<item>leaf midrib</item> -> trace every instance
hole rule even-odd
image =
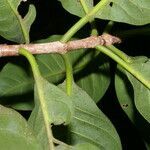
[[[22,16],[18,15],[18,11],[16,11],[16,9],[12,6],[14,5],[10,5],[12,4],[8,1],[10,0],[5,0],[8,2],[9,6],[16,17],[18,21],[23,34],[24,39],[26,43],[29,43],[29,39],[26,37],[28,37],[24,26],[23,24],[23,20],[22,22],[21,17]]]

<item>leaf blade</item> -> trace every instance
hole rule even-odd
[[[100,12],[96,14],[95,18],[103,19],[106,20],[110,20],[118,22],[122,22],[135,25],[142,25],[150,23],[150,17],[149,13],[150,9],[150,1],[146,0],[140,1],[142,0],[111,0],[104,9]],[[68,1],[66,0],[62,0],[60,1],[64,9],[71,13],[80,17],[86,16],[80,2],[77,0]],[[86,2],[88,7],[89,7],[91,10],[93,5],[90,4],[93,3],[93,0],[89,0],[91,1]]]
[[[149,137],[150,128],[149,124],[145,118],[139,113],[135,105],[136,97],[133,96],[137,93],[134,93],[134,89],[128,77],[128,75],[129,73],[118,65],[117,70],[115,77],[115,86],[117,97],[121,107],[126,114],[130,120],[135,126],[139,131],[144,141],[146,147],[150,147],[148,146],[150,142]],[[145,57],[136,57],[134,58],[133,58],[135,62],[133,63],[137,62],[138,66],[140,65],[138,64],[144,62],[148,59]],[[144,102],[144,100],[142,97],[142,101]],[[140,93],[139,89],[138,92],[139,93]]]
[[[149,111],[150,105],[150,90],[141,83],[134,77],[128,73],[127,74],[128,78],[132,84],[134,89],[134,98],[136,107],[142,116],[149,122],[150,122],[150,109]],[[150,85],[150,69],[149,71],[150,60],[148,59],[144,61],[139,61],[139,63],[137,58],[137,62],[136,62],[132,64],[131,64],[136,70],[140,72]],[[144,102],[143,100],[144,97]]]
[[[81,17],[85,16],[85,12],[82,7],[80,0],[79,1],[77,0],[59,0],[63,7],[64,8],[72,14],[76,15],[80,17]],[[85,2],[86,4],[89,8],[90,10],[93,6],[94,1],[92,0],[86,0]]]
[[[82,150],[86,149],[87,150],[92,150],[90,149],[95,150],[102,150],[100,149],[94,145],[87,143],[81,143],[83,144],[78,144],[74,146],[60,145],[56,147],[56,150]]]
[[[33,130],[38,140],[41,144],[45,150],[48,149],[49,149],[49,140],[53,141],[52,137],[53,139],[52,134],[49,138],[46,128],[46,123],[50,124],[49,125],[50,131],[52,123],[56,125],[62,124],[66,124],[65,125],[69,123],[71,119],[73,111],[72,110],[72,103],[66,93],[61,90],[56,86],[50,83],[41,77],[36,77],[35,92],[35,106],[28,121],[30,126]],[[41,106],[42,100],[40,100],[41,96],[40,98],[39,90],[42,90],[44,95],[43,100],[43,102],[46,108],[43,108],[43,106]],[[45,115],[44,112],[48,114],[48,120],[46,120],[44,119]],[[43,109],[47,109],[45,110],[43,112]],[[38,89],[39,87],[40,84],[40,89]]]
[[[110,75],[109,77],[110,68],[108,60],[102,55],[100,55],[95,57],[95,51],[87,50],[82,50],[76,51],[69,53],[69,56],[73,66],[74,70],[74,74],[75,80],[79,86],[85,90],[94,100],[96,102],[98,102],[102,97],[105,93],[110,83]],[[24,94],[30,91],[32,91],[33,87],[33,79],[29,76],[26,75],[25,70],[21,68],[11,64],[7,64],[3,69],[0,74],[0,97],[11,96],[11,95]],[[65,77],[65,66],[62,58],[60,55],[52,54],[48,54],[46,55],[37,55],[36,57],[42,76],[48,80],[50,82],[57,84],[63,81]],[[53,35],[55,36],[51,36],[47,39],[38,41],[39,42],[44,42],[48,41],[59,40],[61,36],[59,35]],[[10,84],[8,80],[7,81],[7,77],[12,79],[13,80],[12,85],[11,87]],[[27,107],[25,108],[30,110],[32,106]],[[14,103],[12,107],[16,108]],[[5,94],[3,94],[3,91],[5,91]],[[24,107],[21,108],[24,110]],[[16,81],[19,80],[19,82]],[[15,74],[14,72],[15,69]],[[90,85],[95,85],[93,86]],[[8,91],[13,91],[11,92]],[[17,107],[20,108],[22,107]]]
[[[27,15],[24,19],[22,19],[17,10],[17,9],[21,2],[20,0],[10,1],[12,0],[1,0],[0,5],[0,12],[3,12],[0,15],[0,35],[9,40],[12,41],[19,43],[29,43],[29,33],[30,27],[34,20],[36,15],[35,7],[32,5],[30,5],[28,14]],[[28,16],[28,20],[27,18]]]
[[[19,94],[18,95],[24,94],[24,90],[25,92],[29,92],[33,87],[32,83],[31,82],[31,78],[25,73],[24,69],[23,69],[20,67],[16,65],[8,63],[3,69],[0,74],[0,83],[1,81],[0,96],[3,97],[4,97],[8,95],[11,96]],[[14,71],[15,69],[15,73]]]
[[[75,144],[84,143],[86,142],[94,145],[102,149],[107,149],[109,150],[111,148],[112,150],[121,149],[121,145],[120,142],[119,137],[116,132],[113,126],[109,120],[107,118],[97,107],[93,100],[81,89],[74,84],[73,87],[73,95],[71,95],[72,101],[73,101],[74,111],[75,112],[70,124],[69,125],[69,132],[68,139],[69,144]],[[64,90],[64,84],[63,84],[59,86]]]
[[[27,150],[25,149],[34,150],[42,150],[41,146],[37,141],[33,134],[24,118],[18,113],[15,111],[11,109],[5,107],[1,105],[0,106],[0,140],[1,138],[0,142],[1,148],[4,150],[12,149],[13,150],[20,150],[18,149]]]
[[[119,22],[122,22],[135,25],[141,25],[148,24],[150,21],[150,17],[148,12],[150,11],[149,5],[150,7],[150,2],[146,0],[141,1],[139,0],[132,0],[134,1],[127,0],[129,1],[123,0],[124,1],[117,0],[113,0],[112,2],[112,6],[108,5],[104,9],[104,10],[95,17],[103,19],[111,20]]]

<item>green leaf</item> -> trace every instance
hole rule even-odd
[[[118,99],[121,107],[125,112],[129,118],[133,123],[137,122],[137,117],[135,116],[139,115],[137,113],[136,107],[135,109],[134,98],[134,91],[130,81],[129,82],[128,75],[127,77],[128,72],[120,66],[118,64],[115,76],[115,88],[117,96]],[[144,56],[139,56],[141,57],[134,57],[132,58],[133,62],[133,64],[135,63],[144,62],[148,60],[148,58]]]
[[[97,13],[98,14],[94,17],[97,18],[107,20],[111,20],[113,21],[126,23],[136,25],[142,25],[150,23],[150,17],[149,13],[150,9],[150,1],[148,0],[126,0],[108,0],[109,3],[108,4],[101,12]],[[65,9],[72,14],[76,15],[80,17],[86,16],[79,0],[60,0],[61,3],[64,8]],[[93,4],[93,0],[89,0],[85,2],[89,8],[92,9]]]
[[[84,143],[86,142],[92,144],[96,146],[100,149],[110,150],[121,150],[121,145],[119,137],[115,129],[112,124],[108,119],[99,109],[94,102],[85,91],[84,91],[80,88],[74,84],[73,85],[73,93],[70,98],[72,99],[73,103],[74,110],[74,114],[70,124],[69,124],[68,128],[68,132],[67,136],[69,144],[75,144]],[[61,86],[62,89],[65,90],[65,85],[64,82]]]
[[[102,98],[109,86],[110,82],[110,68],[109,63],[107,59],[104,55],[100,54],[99,55],[93,58],[93,61],[91,57],[91,62],[84,67],[86,68],[84,68],[80,71],[75,74],[75,80],[78,85],[89,94],[90,97],[96,102],[98,102]]]
[[[55,148],[57,150],[102,150],[94,145],[87,143],[81,143],[83,144],[78,144],[74,146],[72,146],[60,145]]]
[[[121,107],[125,113],[126,113],[130,120],[134,123],[136,119],[135,115],[136,117],[136,114],[137,116],[135,107],[134,102],[133,89],[131,84],[126,75],[126,71],[118,65],[117,68],[117,70],[115,76],[115,88],[117,96],[119,102]]]
[[[31,80],[31,79],[24,70],[24,69],[16,65],[8,63],[3,69],[0,74],[0,97],[12,96],[17,95],[21,95],[26,93],[30,91],[33,87],[33,80]]]
[[[20,5],[21,1],[22,0],[1,0],[0,3],[0,35],[9,40],[12,41],[19,43],[29,43],[29,35],[30,27],[34,20],[36,15],[36,11],[34,6],[32,5],[30,5],[29,10],[27,14],[24,18],[22,18],[17,10],[19,5]]]
[[[81,49],[81,50],[76,51],[69,53],[70,59],[71,60],[74,67],[74,71],[75,79],[78,85],[82,88],[93,98],[95,102],[98,102],[105,93],[108,87],[110,82],[110,78],[109,74],[110,70],[109,64],[107,60],[104,56],[100,54],[99,56],[95,57],[95,51]],[[0,96],[1,98],[6,96],[17,95],[25,94],[33,89],[33,80],[31,77],[27,76],[24,69],[12,64],[7,64],[3,69],[0,74]],[[47,79],[50,82],[58,84],[59,83],[64,80],[65,76],[65,68],[63,60],[61,56],[57,54],[48,54],[44,55],[37,55],[36,58],[37,61],[41,72],[43,77]],[[51,36],[47,39],[38,41],[40,44],[40,42],[44,42],[56,40],[59,40],[61,36],[59,35],[53,35],[55,36]],[[15,106],[15,102],[13,105],[14,108],[24,109],[31,109],[32,105],[29,105],[29,108],[24,105],[26,101],[22,101],[24,103],[22,108],[21,107]],[[16,105],[20,102],[17,101]],[[11,101],[7,100],[9,104],[9,102]],[[21,97],[20,100],[21,101]]]
[[[94,53],[96,52],[94,51],[86,51],[82,49],[81,50],[75,51],[69,53],[69,57],[72,63],[73,67],[74,74],[75,80],[79,86],[85,90],[94,100],[96,102],[98,102],[102,97],[105,93],[110,83],[110,78],[109,74],[110,70],[108,60],[104,57],[105,56],[100,54],[99,56],[95,57]],[[49,54],[47,55],[39,55],[36,57],[40,70],[42,74],[49,82],[58,83],[64,79],[65,75],[65,68],[63,60],[61,56],[57,54]]]
[[[67,124],[69,123],[72,116],[72,102],[67,94],[61,90],[56,86],[48,82],[48,81],[41,77],[38,77],[38,83],[39,81],[41,86],[40,86],[44,93],[46,105],[48,107],[48,111],[50,119],[50,122],[57,125],[60,124]],[[39,97],[36,88],[38,87],[35,87],[35,103],[38,101]],[[36,106],[34,107],[38,107],[39,104],[35,104]]]
[[[147,143],[145,142],[146,149],[149,150],[150,150],[150,143]]]
[[[81,144],[77,144],[76,147],[75,145],[73,150],[101,150],[101,149],[94,145],[87,143],[83,143]]]
[[[22,100],[23,98],[21,96],[21,100],[13,101],[15,102],[11,103],[9,99],[7,102],[8,102],[7,106],[8,104],[10,106],[16,110],[27,111],[31,111],[33,109],[34,105],[33,99],[29,99],[29,97],[27,100],[27,98],[24,100]],[[4,99],[5,103],[6,104],[6,102]]]
[[[136,108],[134,101],[134,93],[133,88],[128,78],[126,70],[125,70],[118,65],[115,77],[115,86],[116,92],[118,99],[119,102],[121,107],[131,121],[136,127],[140,133],[141,135],[141,136],[145,142],[146,146],[149,147],[146,145],[150,145],[150,141],[149,137],[150,129],[149,123],[140,115]],[[148,59],[145,57],[135,57],[135,58],[134,62],[138,62],[136,63],[143,62],[144,62]],[[143,98],[142,100],[144,100]]]
[[[150,1],[148,0],[129,0],[111,0],[109,5],[108,5],[103,9],[102,13],[98,13],[96,16],[96,18],[111,20],[113,21],[126,23],[136,25],[142,25],[150,23],[150,14],[149,16],[150,8]]]
[[[102,97],[105,93],[110,83],[110,77],[109,75],[110,71],[110,67],[108,61],[105,57],[105,56],[100,54],[96,58],[95,55],[95,51],[89,50],[81,49],[77,51],[73,51],[69,53],[69,56],[72,63],[74,72],[75,80],[79,86],[89,94],[95,102],[98,102]],[[56,54],[51,54],[47,55],[39,55],[36,57],[39,65],[40,71],[41,71],[43,76],[50,82],[56,83],[60,83],[60,81],[64,79],[65,75],[65,68],[64,64],[63,59],[60,55]],[[54,35],[44,40],[39,40],[38,43],[49,42],[56,41],[61,39],[61,35]]]
[[[20,114],[13,110],[2,106],[1,104],[0,107],[0,146],[2,150],[38,150],[42,150],[41,146],[37,141],[29,127],[26,121]]]
[[[33,95],[31,92],[33,88],[33,79],[30,79],[32,78],[28,76],[24,69],[19,66],[9,63],[7,64],[6,64],[0,74],[0,98],[0,104],[7,105],[8,105],[15,109],[24,110],[31,110],[33,107]]]
[[[38,77],[36,82],[40,82],[38,84],[40,84],[40,91],[41,89],[44,93],[44,103],[47,109],[46,109],[48,114],[49,124],[53,124],[52,123],[57,125],[60,124],[65,124],[65,125],[69,123],[71,119],[73,111],[72,106],[72,102],[69,98],[66,93],[61,90],[56,86],[50,83],[41,77]],[[44,149],[48,149],[48,138],[47,133],[43,116],[44,115],[42,109],[40,102],[40,96],[38,92],[39,92],[37,84],[36,83],[35,88],[35,106],[29,119],[29,124],[34,131],[35,134],[40,143],[46,148]]]
[[[128,75],[127,73],[129,79],[132,84],[134,91],[134,95],[135,105],[138,110],[143,117],[150,123],[150,89],[149,89],[146,87],[134,77],[128,73]],[[140,62],[142,61],[136,61],[136,62],[131,64],[134,69],[140,72],[150,85],[150,68],[149,70],[150,63],[150,59],[147,59],[147,60]]]
[[[72,14],[76,15],[80,17],[86,16],[85,15],[85,11],[84,11],[80,1],[82,0],[59,0],[61,3],[64,9],[65,9]],[[89,9],[91,9],[93,6],[94,1],[92,0],[85,0],[85,2]]]

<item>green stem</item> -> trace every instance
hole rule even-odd
[[[135,77],[149,89],[150,89],[150,83],[146,80],[145,80],[140,72],[136,71],[131,67],[133,66],[131,66],[126,62],[123,60],[118,56],[108,49],[106,47],[102,46],[97,46],[96,49],[105,54],[111,58],[119,64],[124,68]]]
[[[76,32],[86,24],[89,20],[93,19],[93,16],[96,15],[97,12],[102,10],[109,2],[109,0],[101,0],[87,15],[79,20],[75,25],[71,27],[68,31],[63,37],[61,41],[62,42],[67,42]]]
[[[73,70],[71,62],[70,62],[68,54],[64,54],[62,55],[61,55],[65,63],[66,73],[66,91],[68,96],[69,94],[69,97],[72,93],[72,89],[73,79],[74,81],[73,76]],[[63,37],[67,34],[65,34],[60,41],[63,42],[67,42],[67,39],[69,40],[69,38],[67,38],[66,41]]]
[[[99,11],[103,9],[109,2],[108,0],[101,0],[87,15],[79,20],[74,26],[70,28],[66,34],[64,35],[60,41],[65,43],[66,42],[81,28],[90,20],[92,20],[94,15]],[[62,56],[65,62],[66,70],[66,84],[67,94],[70,95],[71,95],[72,91],[73,74],[72,67],[68,57],[69,56],[63,55]],[[93,30],[93,34],[97,34],[97,32]],[[87,11],[86,7],[85,8]]]
[[[39,82],[41,75],[41,74],[38,68],[38,64],[37,64],[35,59],[33,55],[28,51],[25,49],[21,48],[20,50],[19,48],[19,54],[20,54],[26,57],[28,60],[31,66],[33,73],[35,81],[37,87],[37,91],[39,96],[39,100],[42,112],[45,125],[47,135],[49,144],[49,150],[54,150],[53,137],[52,132],[50,127],[49,118],[48,111],[45,101],[43,87],[44,85],[41,86],[41,83]]]
[[[132,63],[133,59],[132,61],[132,58],[123,52],[119,50],[119,49],[112,45],[108,46],[106,46],[107,48],[111,50],[111,51],[117,55],[126,62],[128,63]]]
[[[127,55],[115,47],[116,46],[110,45],[112,46],[107,46],[107,48],[106,48],[103,46],[97,46],[96,49],[100,51],[101,52],[102,52],[111,58],[123,67],[134,76],[147,87],[150,88],[150,83],[145,80],[140,73],[136,71],[130,66],[128,65],[130,64],[127,64],[132,62],[132,59]],[[109,21],[109,22],[104,30],[104,33],[108,33],[112,28],[114,24],[114,22],[113,21]],[[88,8],[84,0],[80,0],[80,1],[85,12],[88,13]],[[108,48],[111,50],[106,49]]]
[[[37,64],[35,59],[33,55],[27,50],[23,48],[20,48],[19,50],[19,54],[20,54],[26,57],[28,60],[31,66],[35,80],[36,80],[36,77],[41,76],[41,74],[38,68],[38,64]]]
[[[92,20],[89,20],[89,21],[91,25],[92,31],[91,30],[91,35],[98,35],[98,31],[97,31],[95,23],[93,18]],[[86,15],[88,14],[89,10],[89,9],[85,1],[86,0],[80,0],[80,2]]]
[[[73,71],[71,63],[67,54],[62,55],[63,58],[65,63],[66,73],[66,87],[67,95],[69,95],[69,97],[72,93],[72,89],[73,79],[74,81],[73,76]]]
[[[105,28],[103,33],[109,33],[114,25],[114,22],[113,21],[109,21]]]

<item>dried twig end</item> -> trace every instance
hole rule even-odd
[[[104,45],[108,46],[116,43],[121,43],[121,39],[115,36],[109,35],[111,34],[104,33],[102,36],[103,40],[105,41]]]

